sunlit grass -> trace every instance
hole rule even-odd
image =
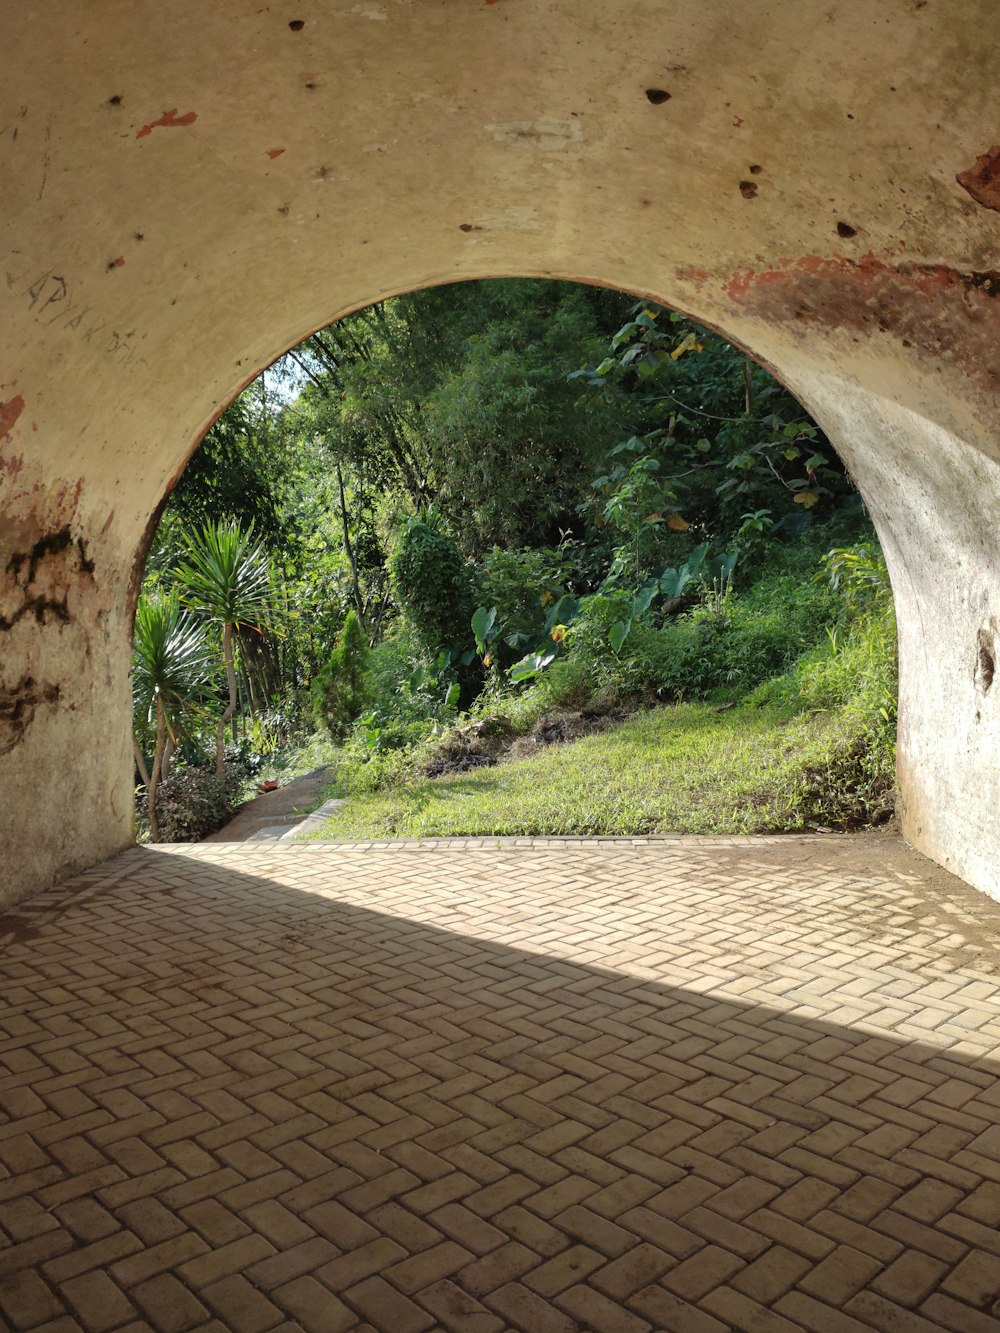
[[[628,835],[655,833],[744,833],[805,827],[808,815],[796,806],[795,791],[804,756],[826,743],[838,723],[835,715],[790,719],[788,709],[739,707],[721,711],[707,704],[687,704],[638,713],[612,730],[567,744],[550,746],[531,757],[458,776],[414,781],[388,791],[350,796],[316,837],[329,839],[416,838],[437,836]]]

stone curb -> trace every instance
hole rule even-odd
[[[325,802],[290,829],[280,835],[280,840],[285,841],[298,840],[302,835],[306,835],[321,828],[343,802],[343,798],[331,798]]]

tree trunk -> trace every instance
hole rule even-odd
[[[133,750],[135,765],[144,786],[148,788],[150,779],[148,770],[143,753],[136,737],[133,734]]]
[[[750,366],[749,361],[745,361],[743,367],[743,375],[745,399],[745,411],[747,416],[753,416],[754,412],[754,401]]]
[[[341,465],[337,460],[336,469],[339,490],[340,506],[344,543],[351,570],[354,602],[362,629],[365,627],[365,609],[360,587],[358,564],[350,536],[345,494]]]
[[[390,604],[390,597],[387,591],[382,595],[373,615],[369,607],[369,646],[374,647],[378,637],[382,620]]]
[[[233,646],[233,625],[227,621],[223,626],[222,645],[225,663],[229,696],[229,704],[220,718],[217,729],[216,776],[221,780],[224,776],[224,758],[225,728],[236,710],[237,690]]]
[[[165,716],[161,699],[157,696],[155,702],[156,728],[156,739],[150,774],[150,780],[147,786],[148,812],[150,829],[150,842],[159,842],[159,831],[156,807],[156,799],[166,735]]]
[[[175,741],[173,735],[168,731],[165,738],[160,771],[160,780],[166,780],[169,776],[172,757],[176,747]]]

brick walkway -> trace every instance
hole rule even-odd
[[[1000,908],[886,838],[824,839],[339,846],[226,846],[134,851],[0,918],[5,937],[0,1024],[0,1311],[14,1330],[235,1330],[520,1333],[723,1333],[1000,1331]]]

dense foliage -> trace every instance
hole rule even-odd
[[[137,621],[136,772],[150,788],[215,761],[215,795],[191,778],[175,785],[191,816],[171,814],[171,831],[201,827],[201,808],[223,800],[226,737],[275,762],[320,725],[336,743],[343,789],[371,790],[411,778],[427,763],[485,765],[537,720],[540,707],[623,708],[688,700],[761,701],[761,707],[839,715],[848,704],[839,687],[866,652],[881,665],[854,681],[856,704],[835,769],[851,764],[871,817],[884,813],[893,721],[891,596],[861,503],[828,441],[787,392],[741,352],[680,316],[611,292],[544,280],[463,283],[385,301],[312,335],[251,386],[215,423],[167,506],[147,571],[147,595]],[[202,663],[187,693],[144,685],[142,639],[154,604],[188,618],[173,631],[197,636]],[[477,726],[475,754],[455,737]],[[812,764],[812,787],[822,788],[822,764]]]
[[[334,740],[342,739],[364,708],[369,692],[368,676],[369,670],[370,649],[356,612],[353,607],[348,613],[333,650],[326,664],[313,681],[312,690],[313,707],[317,723],[326,726]]]
[[[224,825],[234,814],[240,799],[241,783],[237,775],[228,773],[220,780],[212,769],[187,765],[180,768],[161,781],[155,793],[157,825],[151,840],[169,842],[198,841]],[[148,795],[144,793],[138,801],[138,817],[152,825]]]
[[[390,562],[391,585],[398,605],[409,617],[428,653],[433,655],[443,649],[460,651],[466,646],[472,615],[476,605],[476,582],[474,569],[461,553],[455,540],[445,529],[440,515],[432,510],[424,510],[406,522],[399,533]]]

